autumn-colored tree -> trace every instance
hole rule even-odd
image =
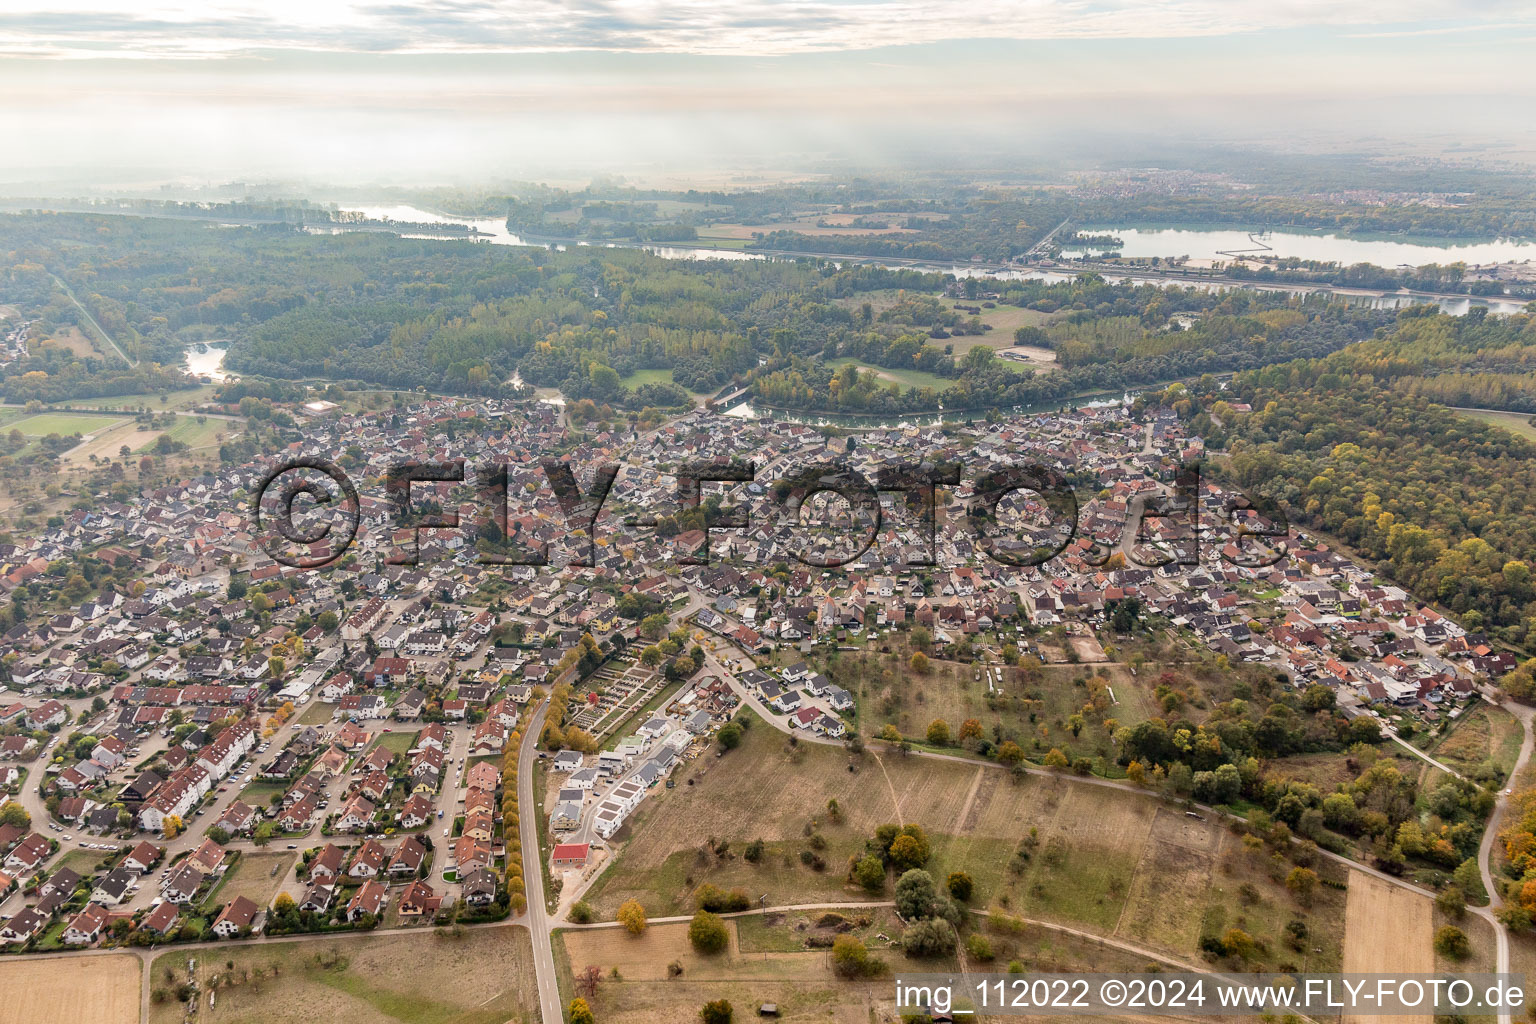
[[[982,735],[982,726],[978,719],[972,718],[968,718],[963,721],[960,727],[959,734],[959,740],[963,743],[966,739],[973,738],[980,738]]]
[[[936,746],[948,745],[950,738],[950,732],[948,724],[942,719],[935,719],[929,725],[926,732],[926,737],[929,744]]]
[[[636,900],[630,899],[621,905],[617,913],[617,920],[633,935],[643,935],[647,928],[648,920],[644,907]]]
[[[930,670],[930,660],[922,651],[916,651],[910,658],[909,665],[912,671],[919,675],[927,675]]]

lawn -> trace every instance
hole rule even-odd
[[[228,975],[234,983],[218,988],[216,1006],[209,1008],[205,997],[197,1020],[226,1024],[303,1024],[320,1019],[332,1024],[373,1024],[393,1021],[402,1024],[537,1024],[538,1014],[530,941],[526,929],[503,926],[467,929],[460,937],[428,931],[395,935],[339,934],[331,941],[232,945],[198,961],[199,978],[206,989],[210,974]],[[188,953],[171,951],[156,958],[151,972],[154,992],[186,979]],[[171,1024],[183,1020],[183,1005],[171,998],[151,1002],[149,1024]]]
[[[392,731],[394,732],[382,732],[368,748],[370,750],[378,747],[382,747],[397,755],[403,755],[411,748],[415,735],[414,731],[408,732]]]
[[[668,1024],[697,1019],[698,1008],[707,1001],[724,998],[733,1004],[737,1020],[752,1019],[755,1008],[765,1002],[777,1003],[781,1019],[846,1024],[895,1019],[890,977],[866,981],[844,981],[834,976],[826,952],[741,952],[733,923],[729,922],[732,940],[726,953],[708,957],[695,954],[686,939],[686,924],[654,925],[638,938],[620,929],[562,931],[556,935],[557,963],[562,969],[562,996],[578,995],[572,973],[597,965],[603,977],[590,999],[596,1018],[608,1024]],[[878,951],[875,956],[892,959],[894,967],[909,962],[893,954]],[[952,964],[942,961],[926,962],[920,969],[940,970]],[[682,967],[681,975],[668,979],[667,967],[674,962]],[[622,980],[612,980],[614,969]]]
[[[89,434],[111,427],[122,422],[121,417],[107,414],[73,413],[53,413],[49,412],[26,417],[7,425],[11,429],[20,430],[22,434],[31,437],[44,437],[54,434],[68,436],[76,433]]]
[[[196,449],[216,444],[220,436],[238,431],[240,425],[229,420],[206,418],[201,422],[194,415],[178,415],[170,429],[153,432],[147,442],[136,449],[140,453],[150,450],[162,435],[169,436],[172,440],[186,444],[189,448]]]
[[[210,907],[221,907],[239,896],[245,896],[261,907],[268,906],[285,879],[288,872],[298,855],[293,851],[255,852],[246,851],[226,874],[209,898]]]
[[[675,384],[673,371],[669,369],[641,369],[621,378],[620,382],[624,387],[632,390],[646,384],[656,383]],[[684,388],[697,396],[707,392],[699,392]]]
[[[882,383],[896,382],[907,388],[918,388],[925,387],[940,391],[953,385],[954,381],[931,373],[921,371],[873,366],[867,365],[852,357],[846,357],[827,361],[829,366],[840,367],[847,365],[857,365],[863,376],[873,372]]]
[[[166,402],[162,403],[160,394],[144,393],[129,395],[94,398],[72,399],[58,404],[76,408],[94,408],[108,410],[138,410],[142,408],[155,411],[178,410],[209,401],[217,388],[214,384],[185,390],[165,393]]]

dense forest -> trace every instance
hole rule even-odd
[[[1462,416],[1397,385],[1438,365],[1454,365],[1479,352],[1513,358],[1536,343],[1536,317],[1451,317],[1422,306],[1402,313],[1393,329],[1322,359],[1300,360],[1239,375],[1219,401],[1252,403],[1253,413],[1220,415],[1207,433],[1210,444],[1228,450],[1227,466],[1238,484],[1254,493],[1282,502],[1299,524],[1325,531],[1378,563],[1379,570],[1425,599],[1451,609],[1471,629],[1483,628],[1512,644],[1536,644],[1536,592],[1529,567],[1536,562],[1536,514],[1529,497],[1536,489],[1536,445],[1503,429]]]
[[[795,355],[770,361],[754,377],[755,397],[768,407],[845,414],[904,414],[937,410],[970,411],[1062,404],[1088,393],[1126,389],[1208,374],[1223,374],[1299,358],[1324,356],[1364,337],[1392,320],[1392,314],[1314,300],[1306,302],[1278,293],[1168,288],[1109,283],[1096,274],[1085,274],[1067,282],[1000,282],[998,302],[1063,315],[1045,326],[1020,328],[1015,341],[1054,349],[1062,370],[1039,374],[994,357],[991,348],[975,347],[958,361],[929,342],[928,320],[919,314],[913,333],[910,313],[891,321],[875,320],[862,308],[850,333],[828,339],[826,355],[853,355],[880,367],[926,370],[955,381],[941,390],[923,386],[904,390],[873,372]],[[1199,314],[1186,330],[1169,320],[1174,313]]]

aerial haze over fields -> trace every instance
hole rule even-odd
[[[1094,1020],[1191,1019],[1167,993],[1274,975],[1497,976],[1502,999],[1391,1018],[1512,1024],[1536,1010],[1536,180],[1536,13],[1518,2],[734,0],[427,0],[415,3],[18,1],[0,12],[0,941],[0,1024],[687,1024],[1005,1020],[987,995],[1104,971],[1155,1001],[1067,1007]],[[1277,987],[1222,1019],[1367,1020],[1365,1004],[1297,1006]]]

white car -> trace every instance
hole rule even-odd
[[[443,836],[448,838],[450,831],[450,827],[445,827],[443,831]]]

